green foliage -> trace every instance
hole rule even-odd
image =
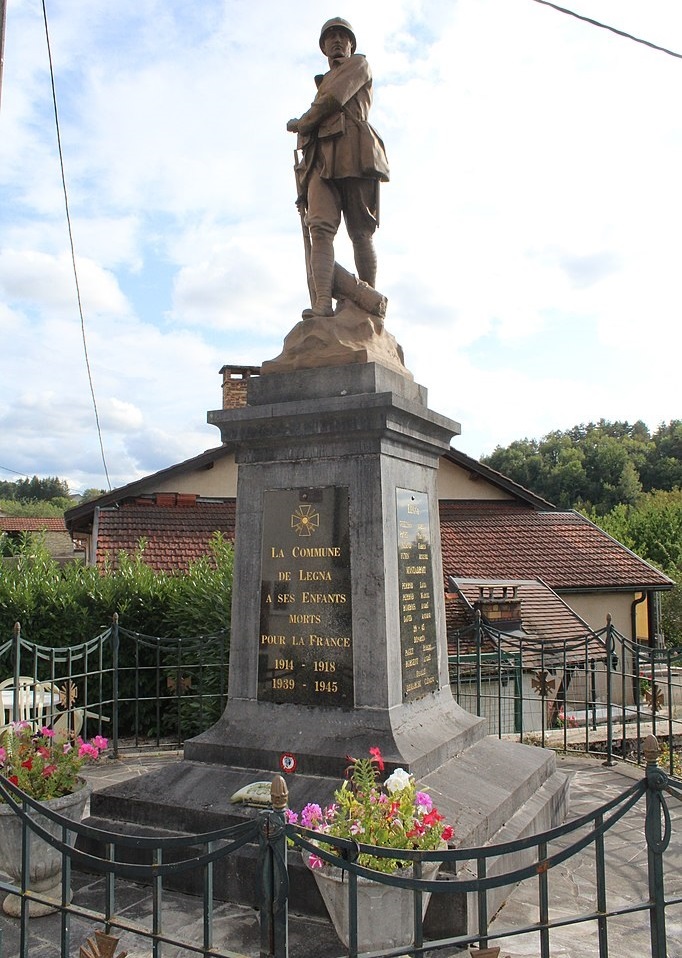
[[[217,534],[211,542],[211,554],[192,565],[187,573],[172,574],[155,571],[145,564],[143,548],[133,556],[121,555],[118,569],[103,575],[95,568],[72,562],[60,567],[37,537],[28,538],[22,554],[13,563],[4,565],[0,579],[0,643],[11,636],[14,623],[20,621],[24,637],[41,645],[60,647],[76,644],[94,636],[111,623],[113,613],[118,612],[122,624],[136,631],[150,635],[171,636],[193,635],[218,631],[229,626],[233,556],[231,544]]]
[[[85,490],[82,494],[80,498],[79,504],[82,504],[97,498],[105,494],[105,489],[98,489],[93,487]],[[73,506],[73,503],[70,504]]]
[[[660,490],[642,495],[635,507],[620,503],[605,515],[597,516],[595,512],[586,511],[587,515],[609,534],[657,567],[669,574],[673,569],[682,568],[682,490],[677,489],[670,491]]]
[[[483,462],[561,508],[580,507],[601,517],[619,504],[636,505],[642,493],[658,489],[670,491],[682,484],[682,421],[676,420],[660,425],[652,436],[644,423],[610,422],[602,419],[597,423],[581,424],[565,431],[553,431],[540,440],[523,439],[513,442],[508,448],[498,447]]]
[[[66,509],[71,508],[73,504],[70,499],[61,497],[50,501],[24,501],[12,499],[0,499],[0,513],[13,517],[62,518]]]
[[[667,646],[682,648],[682,565],[669,569],[667,573],[676,583],[675,589],[664,594],[661,600],[661,623]]]
[[[14,483],[15,489],[14,498],[20,501],[30,502],[49,501],[59,497],[69,498],[69,488],[67,483],[57,477],[50,477],[41,479],[34,475],[32,479],[20,479]]]

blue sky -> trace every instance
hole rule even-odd
[[[650,425],[681,416],[679,374],[682,119],[679,108],[682,62],[527,0],[353,0],[327,7],[315,0],[195,0],[47,0],[64,157],[91,370],[112,486],[123,484],[218,444],[219,432],[206,424],[206,412],[221,405],[219,368],[227,362],[254,365],[275,357],[308,302],[291,166],[295,138],[286,132],[286,120],[303,112],[314,95],[313,76],[327,66],[316,45],[322,21],[338,13],[351,21],[376,78],[373,123],[386,143],[393,176],[382,192],[378,287],[390,298],[386,324],[404,348],[407,367],[428,390],[431,408],[463,424],[456,446],[475,458],[517,439],[597,419],[642,419]],[[75,490],[106,486],[86,372],[64,211],[40,0],[8,0],[0,142],[0,477],[59,475]],[[682,53],[682,8],[677,0],[574,0],[576,11]],[[337,260],[352,268],[346,237],[337,243]]]

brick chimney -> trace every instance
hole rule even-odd
[[[522,628],[521,600],[518,596],[518,585],[498,585],[494,586],[480,586],[479,591],[479,596],[473,607],[480,610],[483,617],[490,625],[502,631],[511,631]]]
[[[260,366],[224,365],[220,371],[223,377],[222,389],[223,397],[223,409],[234,409],[243,407],[247,405],[247,390],[249,379],[260,374]]]

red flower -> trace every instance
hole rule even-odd
[[[17,786],[19,785],[19,781],[17,776],[16,775],[12,775],[8,777],[8,781]]]
[[[32,759],[29,759],[21,763],[22,767],[27,769],[30,771],[32,768]]]
[[[441,840],[448,842],[452,838],[454,834],[454,830],[452,826],[448,825],[443,830],[441,834]]]
[[[373,759],[377,763],[379,771],[383,772],[385,768],[384,762],[379,748],[375,746],[369,748],[369,752]]]
[[[438,812],[436,808],[434,808],[424,816],[423,820],[423,824],[427,826],[431,826],[436,824],[437,822],[442,821],[444,817]]]

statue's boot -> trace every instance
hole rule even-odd
[[[315,317],[329,317],[334,315],[332,304],[332,287],[334,267],[334,259],[333,240],[328,233],[316,230],[311,230],[311,268],[316,294],[315,301],[312,307],[304,310],[301,316],[305,319]]]
[[[373,238],[370,234],[369,236],[354,237],[353,241],[354,259],[359,279],[376,289],[377,258],[374,246]]]

